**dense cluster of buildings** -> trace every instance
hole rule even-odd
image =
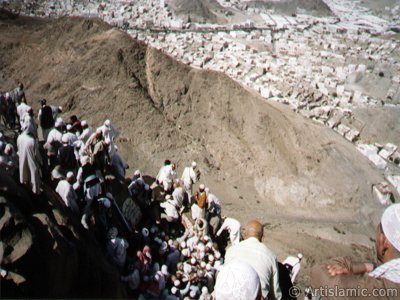
[[[362,127],[356,122],[345,122],[353,116],[352,109],[362,106],[387,106],[396,108],[400,99],[400,40],[393,38],[400,23],[400,5],[384,8],[386,18],[379,17],[357,1],[337,0],[324,0],[334,16],[318,17],[300,14],[289,16],[278,15],[272,11],[249,8],[244,1],[217,1],[223,7],[235,9],[248,18],[239,23],[222,25],[218,24],[193,24],[176,16],[165,0],[129,0],[80,2],[72,0],[45,1],[40,5],[26,3],[21,12],[30,15],[57,16],[67,15],[96,16],[113,25],[119,27],[135,38],[170,55],[176,59],[195,68],[221,71],[246,87],[257,91],[263,98],[289,105],[293,110],[331,128],[351,142],[374,164],[380,169],[385,169],[388,163],[399,165],[400,153],[395,145],[364,144],[359,138]],[[378,197],[382,203],[389,195],[386,188],[376,188]],[[368,86],[374,81],[380,84],[380,88],[372,89]],[[388,178],[389,182],[399,188],[398,181]],[[2,0],[2,4],[7,6],[7,1]]]

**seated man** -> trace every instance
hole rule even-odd
[[[317,299],[320,295],[325,299],[364,299],[368,298],[373,299],[399,299],[400,293],[400,204],[394,204],[386,208],[376,231],[376,251],[378,260],[383,263],[376,268],[373,263],[355,263],[345,258],[337,258],[327,262],[314,266],[311,271],[311,282],[312,292]],[[337,295],[331,292],[336,290],[342,292]]]
[[[175,200],[172,200],[171,196],[169,195],[166,196],[166,201],[161,203],[160,202],[160,207],[165,209],[165,213],[162,213],[161,215],[161,219],[164,219],[168,221],[169,222],[174,222],[178,220],[179,219],[179,215],[177,209],[177,204]]]

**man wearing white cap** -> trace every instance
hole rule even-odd
[[[71,124],[67,124],[66,127],[67,132],[63,134],[63,137],[66,136],[66,140],[67,138],[69,144],[72,144],[78,140],[78,138],[76,134],[71,131],[72,130],[72,126]]]
[[[177,211],[177,205],[174,199],[173,201],[170,195],[167,195],[166,197],[166,201],[159,204],[162,209],[163,207],[165,211],[166,212],[161,214],[161,219],[164,219],[168,221],[169,222],[173,222],[178,220],[179,219],[179,215]]]
[[[216,279],[215,290],[214,289],[215,300],[261,300],[262,298],[260,287],[260,279],[255,270],[248,264],[243,262],[235,261],[224,265],[221,269]]]
[[[301,267],[301,261],[303,257],[304,256],[300,253],[298,253],[296,257],[292,256],[289,256],[281,263],[288,269],[292,283],[294,283],[297,276],[300,271]]]
[[[221,233],[226,229],[229,233],[230,240],[232,245],[238,244],[240,241],[240,231],[241,225],[239,221],[235,219],[227,217],[216,234],[217,237],[221,235]]]
[[[322,287],[326,289],[331,288],[355,289],[366,291],[363,295],[358,295],[351,297],[324,297],[324,299],[366,299],[364,298],[376,299],[379,295],[379,299],[399,299],[400,295],[400,204],[394,204],[386,208],[376,231],[375,246],[378,259],[382,264],[377,267],[372,263],[356,263],[344,258],[337,258],[327,262],[314,266],[311,271],[311,286],[315,289]],[[373,294],[378,291],[380,294]]]
[[[37,127],[33,119],[33,109],[29,107],[28,111],[24,113],[24,114],[20,120],[21,127],[21,131],[25,131],[31,133],[36,139],[38,136],[37,131]]]
[[[165,192],[170,192],[173,186],[173,183],[177,176],[176,171],[176,165],[171,163],[169,160],[166,160],[164,164],[160,169],[156,177],[157,182],[162,186]]]
[[[183,205],[185,201],[185,195],[187,198],[187,194],[186,194],[184,189],[181,186],[179,182],[176,182],[174,185],[174,190],[172,194],[173,199],[176,201],[180,209]]]
[[[87,141],[93,133],[93,129],[90,127],[89,126],[86,120],[83,120],[81,123],[82,128],[82,132],[79,137],[80,140],[84,143],[88,142]]]
[[[185,190],[188,193],[189,201],[191,200],[192,192],[192,188],[193,184],[197,182],[200,178],[200,172],[196,170],[197,168],[197,163],[193,161],[190,167],[186,167],[184,170],[181,178],[183,182]]]
[[[66,171],[69,171],[76,172],[77,164],[77,160],[75,154],[75,147],[70,144],[67,136],[64,134],[62,137],[62,144],[59,148],[57,154],[57,159],[62,168]]]
[[[49,133],[48,134],[46,143],[44,147],[47,151],[47,155],[48,155],[50,162],[50,168],[54,167],[56,164],[56,158],[59,146],[62,144],[62,128],[64,124],[62,120],[58,119],[57,119],[55,123],[55,128],[51,129]]]
[[[115,138],[117,138],[119,135],[119,130],[115,128],[115,127],[111,125],[111,121],[108,119],[107,119],[102,126],[98,127],[102,132],[104,139],[107,139],[113,142]]]
[[[279,284],[279,280],[278,265],[276,257],[268,247],[262,243],[263,233],[263,227],[258,221],[254,220],[249,222],[246,226],[245,235],[244,233],[245,240],[236,245],[233,246],[228,249],[225,256],[225,263],[229,264],[230,262],[237,261],[245,262],[252,266],[257,273],[260,279],[261,285],[262,296],[267,299],[282,299],[282,293]]]
[[[192,214],[192,216],[193,220],[202,219],[206,218],[205,217],[205,213],[207,201],[207,196],[205,190],[205,186],[204,184],[200,184],[199,189],[200,190],[195,193],[194,199],[195,197],[195,204],[194,202],[191,208]]]
[[[22,124],[23,116],[31,109],[32,109],[28,104],[27,106],[26,100],[23,100],[17,107],[17,113],[19,117],[20,121],[20,125],[22,126]]]
[[[64,202],[66,206],[70,208],[74,214],[79,215],[80,211],[77,202],[78,198],[74,189],[72,185],[74,181],[74,176],[73,172],[68,172],[65,180],[60,180],[57,186],[55,191],[59,194],[61,198]]]

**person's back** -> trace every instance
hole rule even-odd
[[[263,235],[263,230],[261,224],[255,220],[247,224],[245,234],[246,239],[238,244],[230,247],[227,251],[225,257],[225,264],[235,260],[246,262],[256,270],[260,278],[263,297],[270,299],[281,299],[281,291],[279,287],[278,268],[276,257],[269,248],[260,241]]]
[[[45,106],[42,106],[39,119],[39,123],[42,129],[49,129],[53,127],[55,122],[53,117],[53,113],[51,107],[47,105],[43,105]]]
[[[20,134],[17,140],[17,144],[19,156],[20,183],[29,183],[31,187],[33,192],[37,194],[40,193],[40,187],[41,183],[40,178],[40,169],[41,159],[38,146],[33,136],[24,132]]]
[[[77,161],[75,155],[74,148],[72,145],[68,145],[64,144],[58,150],[58,157],[57,159],[63,169],[69,171],[73,171],[76,169],[77,165]]]

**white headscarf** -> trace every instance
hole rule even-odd
[[[387,207],[382,216],[381,222],[383,231],[386,237],[396,250],[400,251],[400,204],[394,204],[388,207]]]
[[[260,291],[260,281],[259,277],[254,269],[250,265],[243,262],[235,261],[223,266],[220,272],[217,277],[216,281],[215,290],[215,294],[216,300],[229,300],[233,299],[238,300],[255,300],[258,298]]]

